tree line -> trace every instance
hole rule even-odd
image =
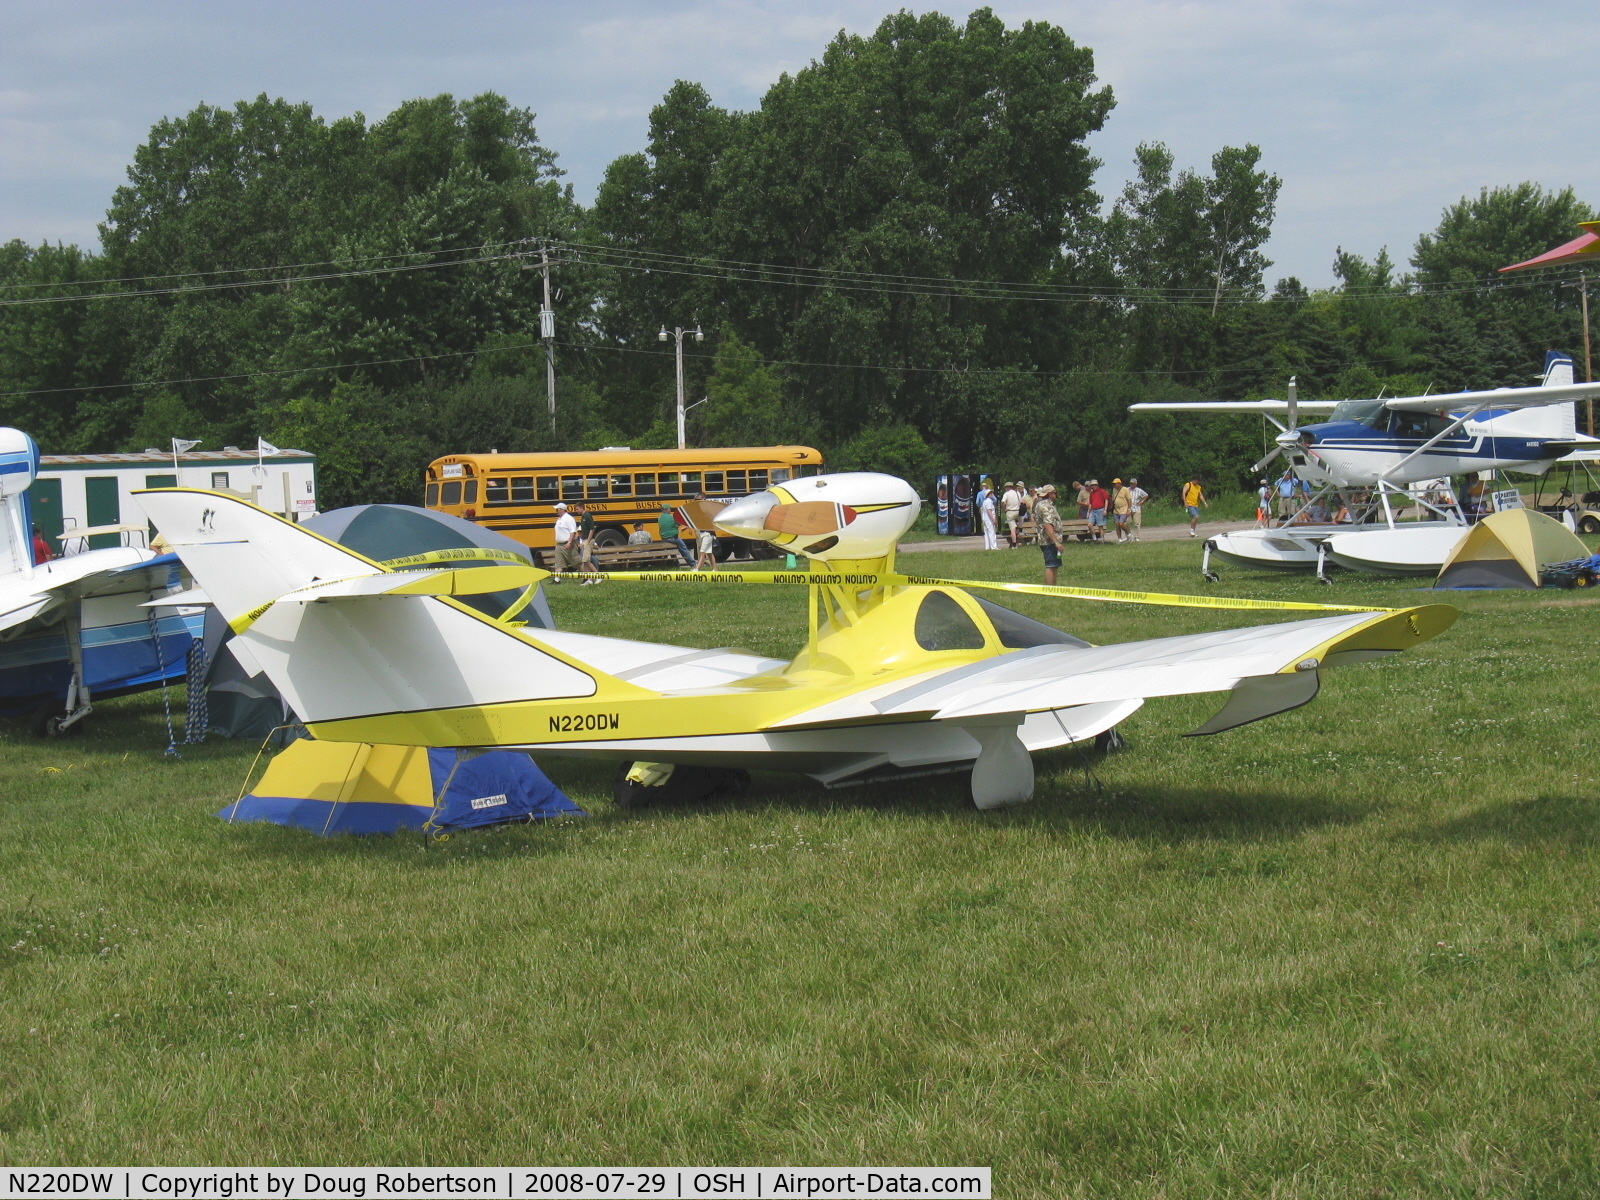
[[[1292,374],[1307,399],[1529,384],[1548,349],[1581,344],[1577,293],[1553,273],[1500,281],[1495,270],[1569,240],[1592,211],[1572,193],[1526,184],[1487,188],[1446,208],[1437,230],[1419,235],[1407,265],[1334,248],[1335,287],[1311,292],[1292,277],[1264,286],[1279,183],[1254,145],[1218,148],[1205,170],[1183,169],[1166,145],[1140,145],[1129,182],[1108,206],[1094,190],[1088,140],[1115,108],[1088,49],[1045,21],[1008,27],[984,8],[960,24],[940,14],[895,13],[868,36],[839,34],[808,67],[780,78],[751,112],[721,109],[699,84],[678,81],[651,114],[646,146],[611,163],[592,206],[578,203],[529,112],[494,94],[410,100],[375,124],[358,115],[326,122],[307,105],[263,96],[158,122],[111,199],[96,251],[12,241],[0,247],[0,420],[31,432],[49,454],[165,447],[173,436],[249,446],[256,437],[318,453],[325,502],[417,501],[421,466],[443,452],[675,445],[673,345],[657,341],[661,327],[699,326],[707,340],[686,346],[693,444],[813,443],[835,467],[892,470],[926,487],[937,470],[971,469],[1033,480],[1120,472],[1164,485],[1197,473],[1223,487],[1240,481],[1263,444],[1259,418],[1191,420],[1126,412],[1138,400],[1278,396]],[[547,415],[541,253],[552,259],[557,414]]]

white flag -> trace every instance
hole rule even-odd
[[[274,455],[281,452],[279,448],[268,442],[265,439],[258,436],[258,457],[265,456]]]
[[[188,440],[176,438],[172,438],[171,442],[174,455],[184,454],[201,444],[202,440],[198,439],[194,440]]]

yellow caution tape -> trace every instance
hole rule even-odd
[[[552,574],[552,578],[601,580],[628,582],[693,583],[712,587],[745,584],[828,586],[853,588],[923,586],[980,589],[1109,602],[1195,608],[1272,611],[1359,612],[1395,612],[1403,610],[1376,606],[1350,606],[1288,601],[1270,601],[1244,598],[1126,591],[1037,584],[948,579],[896,573],[831,573],[792,570],[768,571],[715,571],[617,572],[595,573],[572,572]]]

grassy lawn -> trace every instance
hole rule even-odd
[[[82,739],[37,743],[19,722],[0,724],[0,1159],[9,1164],[471,1164],[992,1165],[998,1197],[1590,1197],[1600,1190],[1600,772],[1593,743],[1599,601],[1578,591],[1447,593],[1463,612],[1454,629],[1410,654],[1327,673],[1321,697],[1302,710],[1211,738],[1183,739],[1222,699],[1154,701],[1125,724],[1130,749],[1105,759],[1066,751],[1037,756],[1039,787],[1030,806],[979,815],[960,777],[837,792],[759,772],[747,797],[679,808],[613,811],[607,766],[559,759],[543,765],[593,819],[470,833],[430,846],[417,837],[325,840],[268,825],[226,826],[209,815],[237,794],[256,747],[214,741],[169,760],[159,695],[105,704]],[[569,629],[790,655],[804,626],[802,592],[621,586],[554,589],[557,620]],[[1069,549],[1061,582],[1160,591],[1199,591],[1197,546],[1186,541]],[[1259,622],[1255,615],[1017,598],[1007,604],[1099,642]],[[1342,575],[1337,586],[1233,570],[1222,594],[1392,605],[1424,601],[1412,582]],[[953,577],[1039,579],[1039,555],[1029,550],[905,556],[906,569]]]

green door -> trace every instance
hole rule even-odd
[[[59,539],[63,526],[61,480],[56,478],[36,478],[28,489],[29,504],[32,522],[38,526],[53,555],[59,556],[62,548]]]
[[[88,527],[120,524],[120,507],[118,479],[114,477],[86,477],[85,482],[85,496]],[[118,534],[102,534],[88,538],[88,549],[114,548],[122,543]]]

